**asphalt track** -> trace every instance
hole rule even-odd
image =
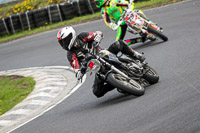
[[[200,0],[192,0],[181,3],[145,11],[145,14],[151,19],[163,26],[165,34],[169,37],[169,42],[163,42],[158,40],[155,42],[147,42],[144,44],[138,44],[132,47],[140,52],[144,52],[148,62],[152,67],[156,69],[160,76],[160,82],[147,88],[145,95],[138,97],[123,95],[119,93],[115,90],[98,99],[93,94],[91,89],[93,80],[93,76],[88,76],[86,81],[75,93],[51,110],[39,117],[12,132],[17,133],[104,133],[200,133],[200,69],[200,56],[199,52],[200,48],[200,38],[199,34],[200,30],[199,26],[200,22]],[[0,46],[0,71],[22,68],[42,66],[68,65],[65,52],[60,47],[56,41],[56,36],[57,30],[52,31],[29,37],[5,44]],[[104,32],[105,38],[102,43],[103,47],[107,47],[110,43],[114,41],[115,33],[105,26],[103,20],[82,24],[74,27],[79,34],[82,31],[93,31],[100,30]],[[132,37],[132,34],[127,34],[126,38]]]

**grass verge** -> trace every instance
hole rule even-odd
[[[7,35],[0,37],[0,44],[3,43],[17,39],[23,37],[31,35],[42,32],[57,28],[62,27],[65,25],[73,25],[78,24],[95,20],[100,19],[101,19],[101,14],[99,13],[94,13],[96,14],[87,15],[73,18],[73,19],[61,22],[54,24],[49,24],[49,25],[38,28],[36,28],[32,30],[22,31],[18,33],[9,35]],[[183,0],[150,0],[148,1],[143,1],[135,3],[135,7],[138,9],[143,9],[141,10],[157,7],[174,3],[182,1],[185,1]]]
[[[26,77],[14,75],[10,75],[12,76],[0,76],[0,116],[9,110],[24,99],[31,93],[34,88],[35,84],[35,80],[31,77]]]

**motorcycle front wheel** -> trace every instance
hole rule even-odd
[[[163,34],[155,29],[149,25],[147,29],[147,31],[151,33],[164,41],[168,41],[168,37],[167,37]]]
[[[147,65],[145,68],[146,70],[146,72],[143,76],[143,78],[149,82],[150,84],[154,84],[158,82],[159,80],[159,75],[158,74],[154,69]]]
[[[144,88],[139,83],[132,79],[123,77],[122,75],[114,73],[109,73],[107,77],[107,79],[108,83],[117,88],[128,93],[129,94],[137,96],[140,96],[144,94],[145,92]]]

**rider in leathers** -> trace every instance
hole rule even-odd
[[[107,26],[112,29],[115,30],[117,30],[117,33],[116,40],[120,40],[119,39],[123,40],[125,36],[127,28],[127,26],[124,21],[123,21],[121,25],[117,28],[117,24],[120,19],[121,16],[124,10],[124,9],[128,7],[129,3],[127,0],[93,0],[95,1],[98,8],[101,8],[101,14],[103,18],[106,25]],[[129,45],[141,42],[145,42],[147,40],[146,36],[141,36],[143,37],[139,37],[125,40],[128,46]],[[142,17],[146,18],[142,10],[134,9],[134,2],[132,2],[131,7],[131,9]]]
[[[57,38],[59,43],[62,47],[64,49],[68,51],[67,54],[67,58],[70,64],[75,70],[77,79],[82,79],[82,78],[85,73],[85,69],[81,69],[82,64],[80,64],[84,61],[85,57],[85,54],[89,52],[89,53],[98,54],[101,49],[100,46],[97,46],[97,43],[101,41],[103,37],[103,33],[99,31],[93,32],[82,32],[78,35],[76,37],[76,33],[75,30],[71,27],[65,27],[61,29],[60,29],[57,35]],[[110,45],[111,46],[107,49],[112,53],[116,54],[120,51],[123,53],[128,55],[135,59],[142,61],[145,59],[143,55],[129,48],[125,42],[121,40],[119,40]],[[95,76],[95,80],[93,86],[93,92],[96,97],[101,97],[109,91],[114,89],[114,87],[102,80],[97,76]]]

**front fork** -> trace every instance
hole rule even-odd
[[[155,35],[151,34],[153,33],[148,32],[148,26],[149,26],[155,29],[156,30],[160,31],[158,32],[163,32],[162,28],[158,27],[157,25],[149,24],[147,27],[147,29],[143,29],[142,27],[134,26],[138,29],[139,29],[141,37],[142,36],[147,36],[148,39],[152,40],[152,41],[156,39]]]
[[[144,29],[141,29],[141,31],[140,35],[142,36],[146,35],[148,39],[153,40],[157,39],[156,38],[153,34]]]

